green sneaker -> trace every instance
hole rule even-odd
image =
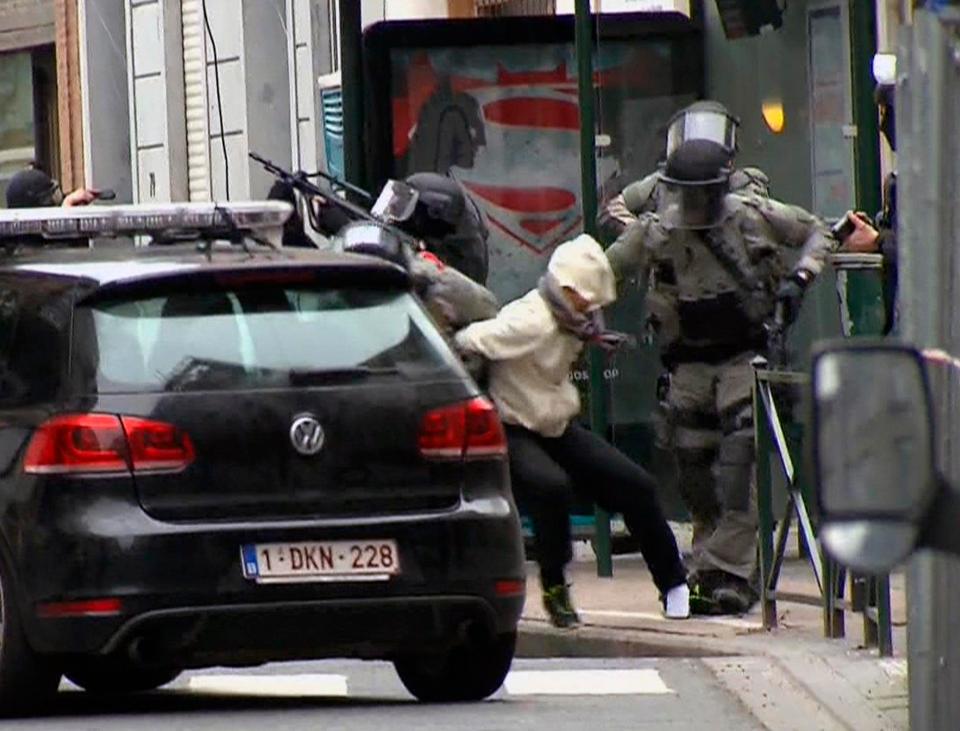
[[[705,589],[703,585],[699,584],[695,584],[691,587],[689,603],[691,615],[712,616],[723,614],[723,610],[719,603],[713,597],[711,591]]]
[[[721,576],[720,572],[706,571],[704,572],[693,572],[688,578],[688,583],[690,587],[690,610],[692,615],[711,616],[720,615],[724,611],[714,597],[714,591],[719,584]]]
[[[543,603],[552,624],[556,627],[563,629],[576,628],[580,623],[580,619],[571,602],[567,585],[559,584],[545,588],[543,592]]]

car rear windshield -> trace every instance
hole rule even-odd
[[[406,291],[350,287],[328,287],[299,285],[156,293],[141,297],[116,297],[79,308],[75,328],[73,362],[77,371],[92,371],[83,380],[93,377],[98,393],[239,389],[321,385],[395,377],[435,377],[460,373],[454,356],[418,302]],[[84,337],[80,330],[91,327],[93,337]]]

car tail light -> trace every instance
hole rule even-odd
[[[123,415],[121,419],[127,439],[131,461],[134,473],[153,471],[180,471],[190,465],[195,460],[195,451],[192,441],[187,433],[172,424]]]
[[[423,417],[419,438],[420,454],[429,459],[479,459],[504,456],[507,451],[506,438],[500,421],[492,404],[482,396],[469,401],[446,406],[427,412]]]
[[[87,413],[62,415],[51,418],[38,427],[27,448],[24,459],[24,471],[33,474],[126,474],[151,471],[178,471],[189,465],[195,459],[195,451],[189,436],[175,426],[162,422],[132,417],[120,417],[110,414]]]
[[[24,472],[38,474],[73,473],[123,473],[129,470],[127,444],[119,418],[109,414],[69,414],[54,417],[40,425],[31,439],[24,458]]]
[[[122,613],[122,601],[117,598],[103,598],[99,599],[77,601],[57,602],[37,605],[37,615],[43,618],[52,618],[114,616]]]
[[[494,590],[497,597],[509,597],[524,596],[526,589],[526,583],[524,579],[504,579],[495,582]]]

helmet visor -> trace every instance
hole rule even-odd
[[[414,188],[406,183],[396,180],[389,180],[384,187],[371,210],[372,214],[384,221],[391,223],[396,223],[406,221],[413,215],[420,193]]]
[[[722,221],[725,195],[728,189],[728,182],[725,180],[701,184],[681,184],[663,180],[658,200],[658,211],[661,221],[667,228],[690,229],[712,228]]]
[[[687,141],[700,140],[711,142],[721,146],[732,155],[736,149],[736,135],[737,121],[728,114],[719,111],[703,110],[693,110],[682,113],[673,120],[669,126],[667,136],[667,148],[666,153],[668,157]]]

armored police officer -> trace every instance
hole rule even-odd
[[[856,253],[880,253],[883,258],[883,283],[885,307],[885,323],[883,333],[888,334],[894,329],[896,318],[896,302],[898,286],[897,192],[897,174],[895,170],[888,174],[883,187],[883,207],[873,225],[862,216],[851,211],[846,216],[854,228],[841,242],[844,250]],[[895,97],[896,87],[896,57],[889,54],[877,54],[874,60],[874,76],[876,80],[875,98],[879,111],[880,130],[894,153],[896,153]]]
[[[754,457],[751,360],[767,348],[766,326],[778,310],[787,324],[796,318],[806,287],[820,271],[830,247],[828,230],[810,213],[749,191],[731,192],[732,162],[736,147],[737,120],[720,104],[695,105],[677,114],[669,126],[665,164],[658,175],[656,212],[642,212],[607,251],[619,280],[637,274],[643,281],[652,270],[671,282],[678,320],[675,341],[670,344],[673,373],[666,401],[678,461],[680,490],[695,523],[695,541],[692,562],[693,609],[718,613],[743,613],[757,600],[755,588],[757,513],[752,478]],[[801,249],[798,261],[788,266],[785,247]]]
[[[398,226],[425,243],[426,249],[447,264],[481,285],[486,285],[489,269],[489,255],[487,241],[489,234],[481,209],[459,182],[449,176],[426,172],[409,175],[404,181],[417,193],[417,202],[409,219],[397,222]]]

